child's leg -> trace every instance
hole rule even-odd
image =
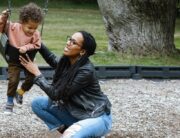
[[[21,88],[24,92],[29,91],[33,85],[34,75],[29,72],[26,70],[24,70],[25,76],[25,81],[22,83]]]
[[[18,94],[23,95],[25,92],[30,90],[30,89],[33,85],[33,83],[34,75],[27,71],[24,71],[25,75],[25,79],[21,86],[21,88],[17,90]]]
[[[24,68],[25,80],[22,84],[20,89],[18,89],[18,94],[20,94],[22,96],[25,92],[30,90],[33,85],[34,75],[25,69]],[[31,60],[33,61],[37,52],[37,50],[33,50],[31,51],[27,51],[27,53]]]
[[[9,63],[8,68],[8,72],[9,80],[8,84],[7,97],[7,102],[5,108],[5,112],[12,112],[13,110],[13,108],[14,104],[13,99],[16,93],[17,85],[18,87],[20,73],[21,69],[20,67],[14,64]]]
[[[34,75],[29,72],[25,70],[24,72],[25,74],[25,81],[22,83],[21,88],[18,89],[16,95],[16,100],[18,104],[22,104],[23,102],[23,95],[26,91],[30,90],[30,89],[33,85],[33,83]]]
[[[7,96],[10,97],[14,97],[15,96],[19,81],[20,77],[20,74],[21,68],[14,64],[10,63],[9,62],[8,69],[8,74],[9,80],[8,85]]]

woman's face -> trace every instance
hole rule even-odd
[[[64,55],[70,58],[70,60],[76,61],[77,59],[81,54],[82,53],[86,51],[83,49],[82,48],[83,40],[84,42],[82,34],[79,32],[77,32],[72,35],[73,36],[68,37],[66,45],[64,49]]]

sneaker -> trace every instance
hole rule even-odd
[[[17,103],[18,104],[22,105],[23,101],[23,96],[19,94],[16,92],[15,98]]]
[[[13,111],[14,103],[6,103],[4,111],[4,113],[11,114]]]

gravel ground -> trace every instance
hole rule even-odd
[[[101,80],[100,83],[102,89],[109,97],[112,104],[113,126],[112,131],[105,138],[180,138],[180,80],[141,80],[123,79],[113,80]],[[59,134],[56,132],[50,133],[44,123],[40,119],[36,117],[31,110],[30,105],[31,100],[35,97],[44,94],[40,88],[34,85],[32,89],[24,95],[24,105],[20,107],[16,104],[12,115],[7,115],[3,113],[3,110],[6,100],[7,81],[0,81],[0,98],[1,96],[0,105],[0,138],[58,138]]]

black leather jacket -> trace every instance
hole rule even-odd
[[[69,91],[70,93],[70,98],[68,102],[63,104],[71,114],[72,115],[78,119],[83,119],[88,118],[97,117],[105,113],[109,114],[110,112],[111,104],[107,97],[101,90],[97,79],[95,74],[95,70],[93,65],[89,60],[86,64],[80,67],[78,72],[72,83],[72,86]],[[43,75],[41,75],[36,77],[34,81],[50,98],[51,99],[57,101],[62,99],[58,99],[58,92],[53,85],[48,82]],[[52,53],[44,46],[42,44],[42,46],[39,52],[43,57],[46,61],[48,63],[53,67],[55,68],[56,67],[58,62],[58,58]]]

